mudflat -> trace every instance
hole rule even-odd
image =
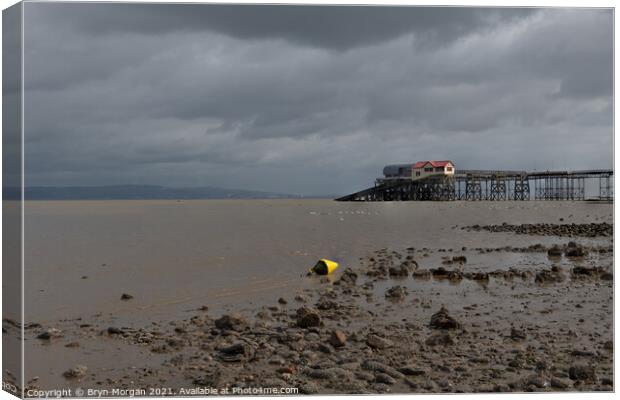
[[[254,394],[285,393],[365,393],[613,390],[613,205],[583,202],[467,202],[339,203],[328,200],[224,200],[220,201],[85,201],[27,202],[25,209],[25,328],[26,386],[34,396],[37,390],[64,389],[98,390],[101,395],[156,394],[188,395],[221,392]],[[308,269],[320,258],[334,259],[342,265],[330,277],[307,276]],[[19,326],[8,318],[3,322],[5,345],[14,345]]]

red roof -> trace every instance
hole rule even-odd
[[[452,162],[448,160],[443,160],[445,161],[424,161],[416,162],[414,166],[414,168],[421,168],[430,163],[433,167],[444,167],[449,164],[453,164]]]

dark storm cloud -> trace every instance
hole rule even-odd
[[[206,6],[28,3],[26,10],[26,144],[28,181],[38,185],[140,183],[225,186],[299,193],[342,193],[371,183],[385,163],[448,158],[464,168],[591,168],[611,166],[612,15],[611,10],[408,8]]]
[[[326,6],[321,7],[282,5],[214,5],[204,6],[188,4],[84,4],[37,4],[32,17],[73,26],[77,31],[93,35],[127,32],[149,34],[159,34],[169,32],[214,31],[242,39],[282,38],[297,43],[340,50],[384,41],[408,32],[416,32],[425,40],[442,42],[452,40],[470,32],[479,30],[499,21],[521,18],[530,14],[532,9],[513,9],[417,7],[372,7]]]

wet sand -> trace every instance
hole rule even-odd
[[[488,225],[612,223],[612,205],[562,202],[494,203],[339,203],[317,200],[271,201],[137,202],[30,202],[26,206],[27,284],[26,375],[29,389],[142,389],[165,388],[169,395],[204,394],[205,389],[291,387],[302,393],[370,393],[584,390],[612,390],[613,253],[611,237],[602,234],[565,236],[557,232],[513,232],[471,228]],[[335,258],[343,264],[332,277],[305,276],[308,267],[320,257]],[[444,307],[457,324],[446,329],[431,326],[431,318]],[[18,334],[16,327],[5,321],[5,342]],[[568,256],[573,246],[585,249],[583,256]],[[547,254],[554,245],[560,246],[560,256]],[[132,296],[122,301],[123,292]],[[224,315],[239,317],[221,320]]]

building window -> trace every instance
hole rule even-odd
[[[420,176],[420,171],[416,171],[415,175],[418,176]]]
[[[446,167],[446,171],[451,172],[452,172],[453,168],[451,167]]]
[[[424,171],[427,172],[432,172],[433,170],[433,168],[431,167],[428,167],[424,168]]]
[[[436,167],[435,170],[435,172],[443,172],[443,168],[441,167]]]

